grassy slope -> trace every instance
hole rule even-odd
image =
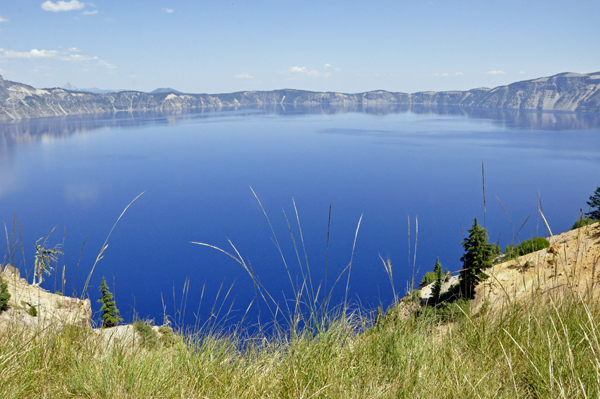
[[[600,308],[595,300],[568,295],[552,303],[549,298],[532,301],[525,307],[512,306],[501,315],[459,318],[452,324],[440,328],[433,316],[388,324],[361,334],[366,329],[363,321],[357,318],[337,322],[317,337],[279,338],[247,340],[245,349],[241,349],[242,339],[235,336],[224,337],[213,334],[186,337],[186,342],[167,347],[125,349],[119,346],[109,349],[91,337],[89,330],[71,327],[54,329],[31,337],[21,331],[10,329],[0,336],[0,390],[2,398],[100,398],[305,397],[429,397],[434,398],[469,397],[597,397],[600,390]]]

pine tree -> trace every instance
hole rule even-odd
[[[596,220],[600,220],[600,186],[598,187],[597,187],[593,195],[589,197],[589,201],[585,202],[590,206],[591,209],[589,213],[584,214],[591,219]]]
[[[3,278],[0,278],[0,312],[4,311],[8,309],[8,302],[11,296],[11,295],[8,290],[8,284],[1,279]]]
[[[436,263],[434,267],[435,282],[433,287],[432,289],[432,293],[433,297],[437,300],[440,297],[443,280],[443,277],[442,266],[439,261],[439,258],[437,258]]]
[[[492,266],[492,262],[495,252],[495,245],[488,243],[488,237],[487,230],[479,225],[476,217],[473,225],[469,232],[469,236],[467,240],[462,243],[465,252],[461,260],[463,263],[463,268],[460,273],[460,288],[461,296],[468,298],[473,298],[474,294],[474,289],[481,279],[481,274],[483,270]]]
[[[104,277],[103,276],[102,281],[100,288],[101,298],[97,301],[102,304],[101,310],[102,312],[101,318],[102,322],[102,328],[108,328],[116,326],[120,323],[123,319],[119,317],[119,312],[113,299],[113,294],[109,291]]]

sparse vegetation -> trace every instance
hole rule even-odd
[[[43,273],[49,274],[53,269],[51,265],[52,262],[57,262],[57,255],[62,254],[62,253],[59,249],[59,244],[50,249],[45,247],[48,237],[44,238],[42,237],[36,241],[35,247],[36,251],[34,265],[34,285],[39,286],[43,281]],[[41,240],[45,240],[41,244],[39,243]],[[36,276],[38,280],[36,281]]]
[[[584,217],[586,218],[579,219],[574,223],[571,229],[575,229],[593,224],[599,221],[588,217]]]
[[[152,322],[145,320],[136,320],[133,324],[135,330],[141,338],[141,343],[143,347],[148,348],[155,348],[158,342],[157,336],[152,328]]]
[[[37,311],[36,307],[32,305],[28,305],[27,312],[30,316],[35,317],[37,316]]]
[[[506,260],[514,259],[521,256],[543,249],[550,247],[549,241],[544,237],[533,237],[533,238],[526,240],[522,242],[516,246],[508,245],[505,249]]]
[[[420,284],[420,286],[424,286],[428,285],[436,280],[436,276],[435,272],[426,272]]]

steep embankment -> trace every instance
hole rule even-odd
[[[504,262],[496,264],[484,272],[490,277],[481,282],[475,289],[476,295],[471,304],[471,314],[478,314],[484,307],[489,311],[502,309],[515,302],[531,300],[540,296],[553,296],[560,295],[564,292],[577,293],[583,295],[600,295],[600,285],[598,280],[600,276],[600,222],[549,237],[550,247]],[[434,282],[418,289],[422,303],[429,303]],[[448,276],[442,287],[442,292],[446,292],[454,285],[459,283],[458,275]]]
[[[600,72],[589,74],[564,73],[548,77],[514,83],[492,89],[482,88],[465,91],[435,92],[421,92],[412,94],[377,91],[353,94],[326,92],[314,92],[290,89],[270,91],[250,91],[225,94],[188,94],[160,92],[147,93],[135,91],[100,94],[72,91],[59,88],[39,89],[19,83],[3,80],[0,75],[0,120],[14,120],[37,117],[76,115],[126,111],[169,111],[199,108],[220,108],[270,105],[274,104],[312,106],[357,106],[370,107],[394,104],[437,106],[446,105],[476,107],[587,112],[600,112]]]
[[[491,309],[499,309],[512,302],[525,300],[542,295],[559,295],[564,291],[597,296],[600,292],[600,285],[597,280],[600,275],[600,223],[595,224],[568,231],[549,238],[551,247],[525,255],[513,260],[496,265],[485,271],[490,277],[476,287],[476,296],[471,306],[472,313],[478,313],[484,304]]]

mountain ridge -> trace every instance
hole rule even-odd
[[[379,90],[353,94],[334,92],[319,92],[291,89],[264,91],[244,91],[216,94],[186,94],[158,89],[151,93],[129,90],[113,93],[90,93],[57,88],[38,89],[25,84],[4,80],[0,75],[0,120],[17,120],[30,118],[117,112],[190,110],[200,108],[234,108],[246,106],[268,105],[321,106],[359,105],[370,107],[398,104],[437,106],[448,105],[469,107],[520,109],[554,111],[585,112],[600,112],[600,72],[585,74],[566,72],[551,76],[517,82],[493,88],[477,88],[466,91],[418,92],[412,94]]]

